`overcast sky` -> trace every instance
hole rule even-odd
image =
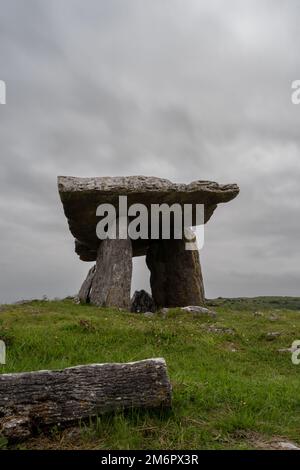
[[[300,4],[299,0],[61,0],[0,0],[0,79],[5,80],[7,88],[7,105],[0,105],[1,170],[0,175],[0,303],[41,296],[60,297],[76,293],[90,266],[78,259],[57,192],[56,175],[89,176],[128,175],[138,174],[164,177],[181,183],[199,179],[239,184],[241,192],[237,199],[218,208],[206,227],[205,242],[201,255],[207,296],[299,295],[300,267],[300,106],[291,104],[291,81],[300,78]],[[134,265],[134,287],[147,287],[149,277],[141,257]]]

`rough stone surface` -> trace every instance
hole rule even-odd
[[[154,315],[154,313],[152,312],[145,312],[142,314],[146,317],[153,317]]]
[[[142,313],[149,312],[155,312],[156,310],[155,304],[151,295],[144,290],[139,290],[141,291],[135,291],[135,292],[132,298],[131,305],[131,312],[137,312],[135,313],[144,312]]]
[[[281,336],[281,333],[279,332],[269,332],[266,334],[266,338],[268,341],[272,341],[274,340],[280,336]]]
[[[162,316],[163,318],[167,318],[169,312],[169,308],[162,308],[159,312]]]
[[[202,307],[197,305],[194,305],[190,306],[182,307],[181,310],[186,312],[201,315],[206,315],[212,317],[216,317],[216,312],[213,311],[204,307]]]
[[[234,329],[226,327],[211,325],[207,326],[205,326],[206,331],[213,333],[231,335],[235,335],[236,333]]]
[[[184,204],[205,204],[205,223],[209,220],[219,203],[225,203],[235,198],[239,192],[239,187],[235,184],[220,185],[215,182],[203,181],[195,181],[189,184],[183,184],[173,183],[166,179],[142,176],[83,178],[60,176],[58,180],[58,189],[70,230],[75,239],[75,251],[83,261],[96,261],[99,242],[95,228],[99,220],[96,216],[96,209],[100,203],[111,203],[118,209],[119,196],[128,195],[128,205],[135,203],[143,203],[149,208],[152,203],[160,204],[165,203],[171,204],[175,203]],[[133,244],[133,256],[145,255],[149,245],[148,240],[135,240]]]
[[[85,365],[59,370],[54,370],[9,374],[0,374],[0,433],[9,439],[20,439],[27,438],[38,429],[46,428],[50,426],[71,423],[77,420],[85,419],[105,413],[130,408],[147,408],[170,407],[172,391],[167,371],[165,360],[161,358],[154,358],[136,362],[121,364],[116,363]]]
[[[83,283],[77,297],[80,303],[90,303],[90,293],[94,277],[96,270],[96,265],[94,265],[89,271],[87,277]]]
[[[189,251],[185,250],[185,240],[161,240],[151,243],[146,256],[146,262],[151,274],[150,279],[152,294],[155,304],[159,307],[182,307],[190,304],[197,305],[204,305],[205,299],[203,281],[198,251]]]
[[[102,242],[99,246],[95,271],[93,277],[89,295],[90,303],[100,306],[115,307],[123,308],[129,310],[131,305],[130,296],[132,272],[132,247],[131,240],[107,239]]]
[[[299,451],[300,449],[300,447],[295,444],[291,442],[280,441],[282,442],[277,442],[277,448],[280,450],[286,450],[291,451],[295,450]],[[275,445],[276,447],[276,444]]]

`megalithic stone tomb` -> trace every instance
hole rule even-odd
[[[99,218],[96,214],[97,207],[101,204],[113,204],[118,218],[119,196],[127,196],[128,207],[136,203],[145,205],[150,213],[152,204],[178,204],[182,207],[186,204],[204,204],[204,224],[210,219],[218,204],[229,202],[239,194],[239,187],[235,184],[222,185],[208,181],[195,181],[189,184],[178,184],[162,178],[141,176],[83,178],[60,176],[58,180],[58,189],[70,230],[75,240],[75,251],[83,261],[96,261],[95,266],[91,269],[79,292],[80,301],[102,306],[113,306],[130,310],[130,298],[132,267],[132,257],[146,255],[146,262],[151,274],[150,279],[153,299],[157,307],[175,307],[204,304],[204,288],[198,251],[185,250],[185,239],[129,239],[111,239],[101,240],[97,237],[96,228]]]

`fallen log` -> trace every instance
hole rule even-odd
[[[131,408],[151,408],[170,407],[172,391],[164,358],[154,358],[130,363],[112,363],[77,366],[60,370],[50,370],[0,375],[0,433],[9,439],[23,439],[29,436],[37,430],[53,426],[66,424],[110,412]]]

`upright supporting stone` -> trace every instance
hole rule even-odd
[[[151,273],[150,280],[153,298],[157,306],[162,307],[180,307],[190,305],[204,305],[205,299],[203,281],[198,250],[185,250],[185,240],[159,240],[150,244],[146,257],[146,263]]]
[[[91,288],[89,294],[90,303],[99,306],[107,306],[123,308],[129,310],[131,304],[130,297],[132,270],[132,245],[130,239],[106,239],[100,243],[97,254],[96,267],[93,277]]]
[[[90,293],[95,273],[96,269],[96,265],[94,265],[89,271],[87,276],[85,280],[82,285],[78,294],[78,298],[81,303],[89,303],[90,301]]]

